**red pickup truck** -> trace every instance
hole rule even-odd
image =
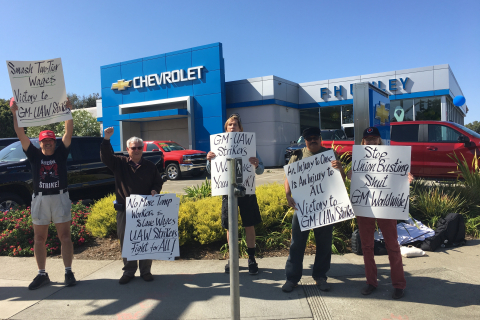
[[[189,150],[185,148],[173,141],[144,141],[144,151],[163,151],[164,160],[163,158],[164,164],[163,166],[167,176],[171,180],[177,180],[185,175],[200,176],[204,174],[206,166],[206,152],[197,150]]]
[[[391,138],[390,145],[408,146],[412,146],[411,172],[415,177],[456,179],[458,175],[455,171],[457,171],[457,163],[448,155],[456,154],[462,161],[465,156],[465,159],[471,167],[474,156],[480,157],[480,134],[477,133],[457,123],[442,121],[405,121],[391,123]],[[332,143],[339,156],[346,152],[351,153],[354,140],[344,140],[341,134],[336,133],[336,136],[332,137],[322,131],[322,145],[328,148],[332,148]],[[292,152],[296,149],[305,147],[302,136],[296,145],[288,147],[285,156],[287,163]],[[327,130],[330,131],[342,131],[340,130]]]

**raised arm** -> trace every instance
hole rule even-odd
[[[114,155],[112,145],[111,147],[110,139],[114,132],[114,128],[113,127],[109,127],[104,130],[104,139],[101,144],[100,151],[100,156],[103,163],[109,168],[113,171],[115,170],[117,164],[118,158]]]
[[[65,121],[65,133],[62,139],[63,143],[67,149],[70,146],[73,133],[73,116],[72,119],[68,120]],[[67,101],[66,106],[72,113],[72,106],[70,102],[67,97]]]
[[[13,97],[12,97],[10,101],[10,109],[13,115],[14,129],[18,138],[20,141],[22,145],[23,150],[27,151],[28,148],[31,142],[27,135],[26,135],[23,127],[19,127],[18,125],[16,112],[18,109],[18,107]]]

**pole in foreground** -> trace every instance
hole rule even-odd
[[[243,179],[242,158],[238,158],[236,159],[228,159],[228,166],[229,178],[228,201],[229,240],[229,253],[230,275],[230,292],[231,314],[231,319],[240,319],[240,304],[239,281],[239,269],[238,246],[238,201],[237,196],[245,196],[245,189],[242,185]]]

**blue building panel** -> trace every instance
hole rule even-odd
[[[209,136],[215,133],[222,132],[226,114],[226,108],[224,62],[222,54],[222,46],[220,42],[207,45],[128,61],[102,67],[101,71],[103,120],[104,127],[113,126],[118,128],[112,138],[112,144],[115,150],[121,150],[120,141],[120,122],[125,121],[143,121],[149,118],[156,119],[163,117],[171,118],[173,114],[184,118],[187,114],[187,109],[173,109],[142,112],[142,108],[138,107],[137,113],[123,115],[119,115],[119,105],[188,96],[192,97],[194,111],[195,133],[195,143],[198,148],[206,151],[210,150],[209,141]],[[112,84],[119,80],[132,81],[136,77],[144,77],[152,74],[161,76],[163,72],[179,70],[183,73],[183,78],[188,78],[187,69],[203,65],[202,75],[200,79],[148,86],[145,85],[141,88],[133,88],[134,84],[124,90],[111,89]]]
[[[121,68],[120,64],[116,64],[116,65],[109,67],[101,67],[101,85],[102,89],[105,88],[111,88],[112,84],[117,82],[118,80],[122,79],[121,76]]]
[[[222,102],[222,97],[221,92],[216,94],[197,96],[194,97],[194,114],[196,119],[201,118],[213,117],[217,117],[222,115],[222,110],[226,108],[224,108]]]
[[[202,95],[206,95],[218,93],[222,93],[222,79],[221,74],[223,73],[219,68],[218,70],[210,71],[206,70],[202,70],[202,78],[193,80],[193,91],[195,96]]]
[[[123,97],[121,93],[116,90],[111,90],[111,88],[103,88],[102,91],[102,107],[105,108],[116,106],[123,104]]]
[[[167,71],[171,71],[181,69],[187,69],[191,67],[192,67],[192,55],[191,51],[187,52],[186,52],[174,55],[167,55],[166,60],[166,65]]]
[[[221,55],[221,46],[216,46],[218,47],[213,47],[201,50],[197,50],[192,52],[192,66],[204,66],[207,71],[210,71],[222,69],[221,66],[222,65],[220,57]]]
[[[223,132],[223,121],[222,117],[218,116],[219,117],[210,117],[206,118],[196,117],[195,120],[195,127],[196,149],[199,150],[206,151],[206,152],[210,150],[210,135],[213,134]]]

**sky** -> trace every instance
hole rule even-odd
[[[31,61],[61,57],[67,92],[82,95],[101,93],[100,78],[100,66],[189,48],[217,42],[223,43],[226,81],[273,75],[299,83],[443,64],[449,64],[463,92],[469,110],[464,123],[480,121],[480,97],[478,88],[480,69],[480,0],[434,0],[372,1],[368,0],[302,1],[267,0],[207,1],[195,0],[167,1],[121,0],[47,1],[0,0],[3,14],[0,23],[2,45],[0,60]],[[0,98],[9,99],[12,94],[6,63],[0,63]]]

